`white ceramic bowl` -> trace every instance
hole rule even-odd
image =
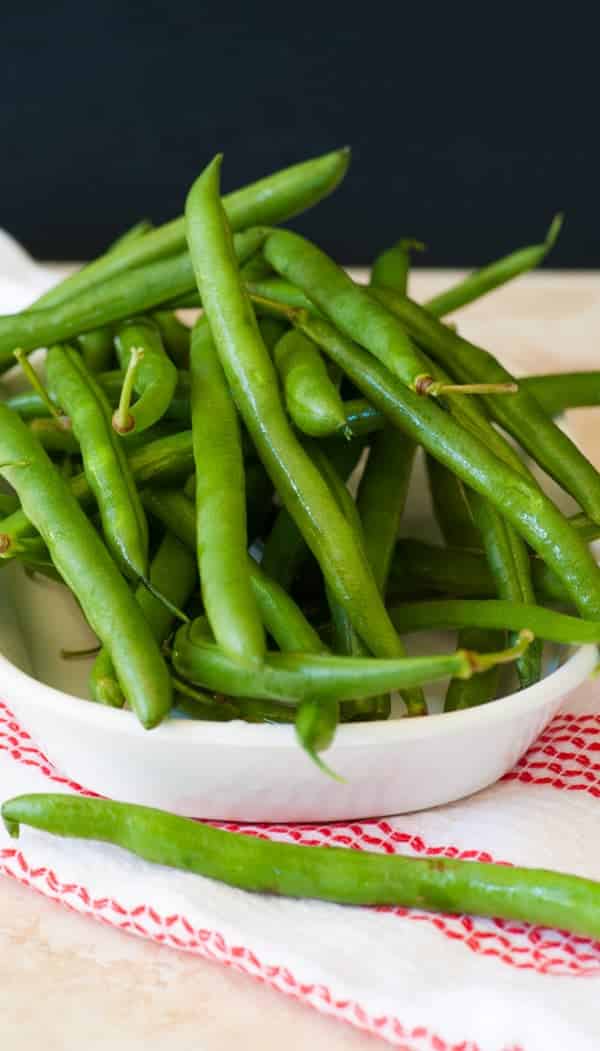
[[[340,726],[326,761],[347,780],[341,785],[323,775],[298,747],[292,726],[252,725],[239,722],[213,724],[174,719],[147,733],[132,714],[86,702],[89,661],[66,662],[59,657],[60,648],[88,647],[94,641],[67,589],[43,580],[29,581],[18,565],[2,569],[0,601],[0,683],[3,698],[42,749],[62,772],[92,790],[119,799],[160,807],[180,814],[219,819],[263,821],[320,821],[408,812],[446,803],[485,788],[511,768],[553,716],[567,695],[584,681],[596,663],[596,647],[581,647],[553,671],[561,657],[558,647],[547,647],[547,676],[535,686],[477,709],[426,718]],[[413,479],[406,518],[406,532],[421,536],[433,529],[421,464]],[[450,635],[409,640],[413,649],[432,652],[449,647]],[[434,707],[443,694],[443,683],[427,691]]]

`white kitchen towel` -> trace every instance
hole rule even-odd
[[[525,925],[473,917],[436,915],[415,910],[354,908],[253,895],[201,878],[145,863],[111,846],[56,839],[25,828],[17,843],[0,829],[0,871],[73,909],[131,933],[219,961],[409,1051],[595,1051],[600,1045],[600,942]],[[600,879],[600,682],[591,682],[577,692],[517,766],[502,782],[464,801],[411,816],[327,825],[243,826],[241,832],[285,841],[418,856],[445,856],[548,867]],[[86,792],[55,767],[0,700],[0,798],[31,791]],[[0,245],[0,310],[22,306],[48,285],[48,272],[27,263],[20,249],[7,238]],[[591,352],[592,332],[581,352]],[[578,335],[586,336],[578,317]]]

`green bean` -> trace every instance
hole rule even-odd
[[[177,708],[184,712],[189,718],[205,721],[224,721],[241,720],[251,723],[294,724],[296,710],[288,705],[261,700],[235,698],[235,702],[231,699],[217,700],[189,687],[178,679],[174,679],[174,689],[179,692],[185,686],[185,694],[177,693]]]
[[[358,489],[357,506],[361,521],[364,543],[380,592],[385,595],[391,559],[393,554],[406,501],[416,448],[412,441],[390,425],[376,437],[371,446],[368,459]]]
[[[253,590],[265,628],[282,650],[313,652],[321,652],[326,648],[291,597],[248,556],[248,562]],[[142,497],[145,507],[168,528],[192,551],[196,551],[196,516],[194,506],[179,490],[143,490]]]
[[[217,641],[231,657],[251,663],[261,662],[265,648],[264,634],[248,570],[244,466],[237,415],[206,319],[201,317],[194,327],[191,340],[192,424],[196,475],[197,554],[204,606]]]
[[[356,700],[394,690],[406,689],[454,675],[467,677],[494,664],[512,660],[528,643],[532,636],[526,635],[519,647],[493,654],[479,654],[462,651],[440,656],[387,658],[358,658],[325,654],[267,653],[262,667],[251,669],[232,660],[208,637],[204,618],[200,618],[191,625],[182,625],[175,637],[172,656],[174,668],[181,677],[212,691],[234,697],[243,696],[301,703],[304,699],[323,703],[346,700]]]
[[[94,373],[102,372],[111,368],[114,356],[113,332],[109,325],[80,334],[74,342],[81,355],[88,370]]]
[[[162,310],[153,313],[152,318],[159,328],[165,349],[173,361],[179,369],[187,369],[189,365],[190,337],[190,329],[180,321],[172,311]]]
[[[35,794],[18,796],[2,804],[2,816],[10,836],[18,837],[21,824],[59,836],[108,842],[150,862],[212,878],[244,890],[300,898],[315,898],[349,905],[396,906],[423,908],[448,913],[494,916],[559,929],[598,939],[600,935],[600,884],[584,878],[544,870],[441,857],[427,858],[382,854],[328,846],[321,848],[283,843],[223,830],[204,823],[138,805],[69,795]]]
[[[192,431],[186,431],[178,434],[155,440],[132,450],[127,458],[135,482],[141,486],[148,483],[170,485],[185,480],[193,469]],[[0,521],[0,558],[11,558],[17,553],[20,540],[35,533],[35,528],[23,509],[19,509]],[[74,476],[69,483],[72,494],[83,507],[87,507],[94,501],[94,493],[85,472]]]
[[[370,285],[376,287],[388,287],[403,294],[407,293],[408,275],[410,267],[411,251],[423,252],[426,246],[421,242],[410,238],[397,241],[391,248],[379,254],[373,265],[370,277]]]
[[[171,690],[168,672],[154,638],[129,588],[99,537],[85,516],[66,481],[53,466],[41,446],[15,413],[0,404],[0,463],[26,463],[22,466],[4,467],[1,472],[17,492],[25,513],[41,535],[47,546],[56,569],[77,598],[92,629],[109,652],[127,700],[146,729],[158,725],[171,706]]]
[[[367,555],[359,511],[341,477],[315,442],[307,444],[308,451],[324,477],[337,503],[353,530],[359,542]],[[340,605],[330,588],[326,585],[326,595],[333,623],[336,652],[353,657],[365,657],[369,655],[369,649],[354,629],[345,609]],[[352,713],[354,717],[389,718],[391,705],[389,696],[378,696],[362,701],[355,701]],[[422,715],[427,714],[424,696],[420,689],[404,691],[404,698],[409,715]],[[310,729],[316,741],[319,735],[318,730],[320,723],[318,717],[313,724],[308,711],[304,711],[302,726]],[[333,739],[333,713],[330,709],[323,714],[326,730],[326,737]],[[309,705],[316,702],[305,702]]]
[[[323,437],[342,430],[345,426],[344,408],[338,391],[330,378],[322,358],[316,346],[300,332],[291,329],[281,337],[274,349],[274,360],[282,383],[286,406],[292,420],[303,433],[315,437]]]
[[[474,521],[462,482],[455,475],[429,453],[426,457],[426,464],[429,487],[435,518],[446,544],[458,548],[482,548],[481,534]]]
[[[186,547],[172,534],[167,531],[151,563],[149,575],[151,582],[158,591],[177,607],[185,606],[192,593],[196,580],[195,560]],[[109,652],[103,647],[96,659],[90,673],[90,689],[92,697],[95,701],[114,707],[122,707],[125,701]],[[142,583],[136,590],[135,597],[157,643],[161,644],[167,636],[173,623],[172,615],[162,602],[149,592]]]
[[[482,543],[482,533],[476,524],[471,509],[476,494],[472,493],[470,502],[461,481],[439,462],[427,454],[426,461],[429,484],[436,520],[446,542],[455,544],[460,547],[480,547]],[[469,680],[451,679],[446,692],[444,703],[444,711],[460,710],[486,703],[496,697],[499,681],[499,668],[493,667],[486,672]],[[495,649],[504,644],[504,634],[475,628],[465,628],[460,631],[457,640],[457,647],[469,649]],[[497,595],[497,581],[491,572],[491,594]],[[400,565],[400,572],[407,567]]]
[[[113,426],[119,433],[126,437],[148,429],[164,416],[172,400],[177,384],[178,374],[174,364],[166,354],[158,326],[148,319],[144,318],[126,322],[117,328],[115,343],[117,354],[121,368],[127,368],[133,349],[141,350],[142,356],[133,381],[133,387],[140,397],[129,407],[124,419],[117,412],[113,416]]]
[[[56,345],[49,350],[47,358],[48,383],[53,395],[70,417],[74,433],[80,445],[84,468],[101,516],[103,532],[110,550],[126,575],[136,581],[146,578],[148,554],[148,530],[144,512],[136,490],[132,473],[119,440],[112,430],[110,408],[104,394],[84,365],[76,351],[66,346]]]
[[[480,531],[486,556],[496,583],[496,593],[499,598],[518,602],[535,603],[535,596],[531,579],[529,556],[523,540],[489,502],[478,494],[468,491],[468,497],[475,521]],[[541,676],[541,665],[542,653],[541,644],[536,641],[515,664],[522,689],[538,681]]]
[[[386,310],[317,247],[291,231],[278,230],[270,234],[262,247],[265,257],[278,273],[294,283],[347,337],[358,340],[412,390],[421,391],[431,378],[418,350],[404,330]]]
[[[492,417],[520,442],[526,451],[573,496],[594,520],[600,520],[600,475],[566,435],[550,420],[534,397],[523,388],[509,397],[483,397]],[[388,290],[377,289],[371,292],[399,319],[405,324],[409,332],[461,381],[502,382],[514,379],[494,357],[486,351],[465,340],[431,316],[414,302]]]
[[[3,492],[0,492],[0,512],[3,516],[11,514],[18,508],[19,504],[18,499],[15,494]]]
[[[14,347],[19,346],[25,351],[68,340],[84,332],[143,313],[194,287],[194,275],[189,256],[183,253],[114,277],[78,295],[72,302],[68,300],[46,308],[0,317],[0,370],[10,367]],[[266,232],[263,228],[254,228],[234,237],[234,247],[240,261],[252,254],[264,239]]]
[[[496,593],[496,585],[483,552],[455,547],[440,547],[412,538],[402,538],[396,546],[390,569],[389,593],[396,598],[409,598],[413,593],[436,592],[457,597],[470,597],[493,598]],[[535,558],[531,562],[532,575],[535,593],[548,601],[564,603],[571,601],[564,585],[541,559]]]
[[[273,275],[272,269],[264,258],[260,250],[244,264],[240,270],[242,278],[245,282],[260,281]]]
[[[429,300],[425,305],[426,310],[436,317],[441,317],[460,308],[527,271],[533,269],[539,265],[554,246],[561,229],[563,218],[562,214],[556,214],[547,233],[545,241],[541,244],[521,249],[474,272],[453,287]]]
[[[522,377],[518,380],[520,387],[524,387],[537,401],[548,415],[554,417],[559,416],[567,410],[579,407],[592,407],[600,404],[600,371],[584,371]]]
[[[219,176],[220,160],[218,156],[193,185],[187,199],[188,238],[199,287],[215,343],[237,406],[257,450],[284,504],[295,519],[312,551],[323,568],[329,584],[348,612],[357,631],[371,650],[379,655],[396,655],[400,643],[390,625],[369,567],[349,525],[333,499],[326,484],[295,437],[283,410],[272,363],[262,340],[251,305],[241,285],[219,196]]]
[[[549,610],[539,606],[500,600],[455,599],[437,600],[405,603],[391,607],[390,614],[395,625],[402,632],[435,629],[453,629],[465,627],[504,629],[515,631],[529,630],[536,636],[547,641],[569,645],[576,645],[600,642],[600,623],[586,620]]]
[[[141,219],[127,229],[110,244],[108,251],[111,252],[121,251],[154,229],[153,224],[149,219]]]
[[[335,700],[317,703],[311,698],[300,702],[295,712],[295,730],[298,741],[309,757],[319,768],[323,772],[334,780],[342,782],[345,781],[324,762],[319,753],[327,750],[333,743],[335,735],[340,719],[340,703]]]
[[[286,590],[290,590],[295,579],[307,555],[307,545],[294,519],[286,509],[282,508],[278,513],[264,547],[262,565],[271,578],[275,580]]]
[[[231,227],[235,232],[260,224],[272,224],[281,222],[309,208],[334,190],[344,177],[349,163],[350,150],[341,149],[279,171],[224,197],[224,207]],[[185,247],[185,221],[183,216],[114,249],[69,277],[37,300],[36,307],[60,304],[114,278],[120,278],[125,272],[181,252]],[[257,245],[245,258],[250,258],[259,249]]]
[[[297,308],[304,309],[312,314],[319,315],[319,311],[307,296],[294,284],[276,276],[260,281],[245,281],[246,288],[251,297],[265,301],[263,305],[268,313],[266,306],[266,301],[278,302]]]
[[[48,452],[57,453],[57,452],[78,455],[80,451],[79,443],[71,427],[71,422],[67,416],[60,419],[52,418],[45,418],[33,419],[28,426],[37,439]]]
[[[580,613],[592,619],[600,617],[600,573],[583,539],[540,490],[526,475],[520,475],[487,449],[475,435],[462,428],[430,398],[421,398],[410,391],[369,355],[324,323],[315,319],[309,325],[314,339],[344,371],[369,400],[381,409],[392,422],[454,472],[462,481],[487,498],[511,522],[524,538],[547,562],[563,583]]]

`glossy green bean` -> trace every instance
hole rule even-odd
[[[227,195],[224,199],[224,208],[232,230],[237,231],[261,224],[274,224],[284,221],[309,208],[332,192],[344,177],[350,160],[350,150],[340,149],[282,170]],[[66,279],[36,301],[36,307],[60,304],[128,271],[181,252],[186,246],[185,218],[181,216],[107,253]],[[258,250],[258,246],[245,258],[250,258]]]
[[[537,375],[518,378],[519,385],[527,390],[550,416],[555,417],[570,409],[581,407],[592,407],[600,404],[600,371],[584,371],[580,372],[569,372],[546,375]]]
[[[0,370],[8,368],[13,362],[13,350],[17,346],[26,351],[71,339],[84,332],[146,312],[172,298],[195,287],[193,268],[186,252],[113,277],[79,294],[73,301],[67,300],[52,306],[12,315],[0,317]],[[266,232],[263,228],[254,228],[234,236],[234,245],[237,257],[240,261],[252,254],[264,239]]]
[[[456,285],[432,298],[425,305],[427,311],[436,317],[441,317],[477,299],[521,274],[538,267],[553,247],[560,232],[563,216],[559,213],[554,218],[543,243],[518,250],[470,274]]]
[[[463,651],[439,656],[387,658],[358,658],[325,654],[268,653],[260,669],[250,669],[231,660],[209,637],[205,618],[200,618],[191,625],[183,625],[177,632],[173,645],[172,660],[176,671],[181,677],[206,689],[233,697],[242,696],[300,703],[305,700],[325,703],[334,701],[357,700],[389,691],[406,689],[454,675],[467,677],[496,663],[512,658],[512,651],[500,654],[476,654]]]
[[[170,485],[183,481],[187,478],[193,469],[192,431],[185,431],[178,434],[155,440],[132,450],[127,458],[135,482],[141,486],[148,483]],[[0,521],[0,558],[11,558],[17,553],[21,538],[35,534],[35,528],[23,509],[19,509]],[[79,473],[68,481],[73,495],[83,507],[88,507],[94,501],[94,492],[85,473]]]
[[[580,613],[592,619],[600,617],[600,572],[581,536],[528,477],[517,473],[486,448],[476,436],[461,427],[430,398],[421,398],[409,390],[363,350],[343,337],[331,326],[315,319],[309,324],[314,339],[344,371],[369,400],[380,408],[392,422],[454,472],[462,481],[487,498],[511,522],[524,538],[547,562],[564,584]]]
[[[149,578],[155,588],[177,607],[184,607],[191,595],[197,580],[195,559],[184,544],[167,531],[150,564]],[[109,652],[103,647],[94,662],[90,674],[90,690],[93,701],[115,707],[122,707],[126,700]],[[136,588],[135,597],[157,643],[162,644],[168,635],[173,623],[173,617],[169,610],[142,584]]]
[[[264,256],[277,272],[301,289],[316,306],[326,316],[349,338],[356,340],[365,347],[412,390],[422,390],[425,383],[431,378],[419,351],[407,334],[405,330],[387,310],[363,288],[355,284],[349,276],[317,247],[299,235],[286,230],[276,230],[268,236],[263,247]]]
[[[70,420],[67,416],[60,419],[49,417],[45,418],[33,419],[29,424],[29,428],[48,453],[66,453],[76,455],[81,451],[78,440],[72,429]]]
[[[600,623],[583,619],[552,611],[540,606],[501,600],[455,599],[403,603],[390,607],[390,614],[394,623],[401,632],[435,629],[453,629],[467,627],[502,629],[514,631],[530,630],[538,638],[567,645],[576,645],[600,642]]]
[[[395,243],[392,247],[381,253],[376,259],[373,265],[370,277],[370,285],[376,287],[388,287],[406,295],[411,258],[411,251],[423,252],[426,248],[422,242],[408,238],[404,238]]]
[[[216,157],[193,186],[187,198],[188,239],[206,315],[235,401],[256,448],[284,504],[295,519],[312,551],[323,568],[329,584],[347,610],[357,631],[374,653],[393,656],[398,653],[398,638],[390,625],[369,566],[347,522],[332,497],[326,484],[298,442],[285,416],[272,363],[262,340],[251,305],[241,284],[219,195],[220,158]]]
[[[172,311],[161,310],[153,313],[152,317],[159,329],[166,350],[178,369],[185,369],[189,368],[190,330],[187,325],[183,324]]]
[[[27,466],[1,467],[0,471],[17,492],[25,513],[41,535],[47,546],[56,569],[76,597],[91,627],[110,654],[127,700],[146,729],[157,725],[167,713],[171,705],[171,687],[167,669],[155,640],[133,595],[98,535],[79,506],[67,482],[53,466],[41,446],[15,413],[0,404],[0,463],[25,463]]]
[[[89,371],[97,373],[109,370],[113,364],[114,352],[113,333],[110,325],[80,334],[74,342],[74,344],[80,352],[85,364]]]
[[[282,651],[321,652],[327,649],[293,600],[249,555],[248,562],[253,590],[265,628]],[[193,503],[179,490],[149,490],[142,492],[142,498],[147,510],[168,528],[192,551],[196,551],[196,515]]]
[[[473,517],[481,535],[484,550],[496,584],[496,594],[501,599],[532,604],[536,602],[532,583],[528,551],[521,537],[489,502],[478,494],[468,490],[467,497],[473,512]],[[542,647],[537,639],[516,663],[517,674],[522,688],[532,685],[541,678]]]
[[[252,663],[261,662],[265,649],[264,633],[252,587],[246,554],[248,546],[246,521],[245,478],[238,417],[206,319],[202,317],[194,327],[191,341],[192,427],[196,476],[197,555],[203,601],[216,640],[231,657]]]
[[[321,356],[315,345],[300,332],[292,329],[283,335],[274,348],[273,356],[282,385],[287,410],[293,422],[303,433],[313,437],[324,437],[343,430],[346,423],[343,404],[337,388],[331,380]]]
[[[18,837],[20,825],[31,826],[54,835],[106,842],[127,850],[148,861],[215,879],[248,891],[298,898],[315,898],[350,905],[384,905],[422,908],[448,913],[481,915],[504,918],[569,931],[597,939],[600,935],[600,883],[580,877],[544,870],[441,857],[423,858],[383,854],[332,847],[319,848],[284,843],[218,829],[210,825],[141,806],[69,795],[35,794],[16,797],[2,804],[2,817],[11,836]]]
[[[445,467],[428,454],[426,460],[428,479],[435,517],[441,532],[447,543],[453,543],[460,547],[482,547],[482,535],[474,519],[471,508],[475,494],[471,493],[471,501],[469,501],[462,482]],[[496,697],[499,681],[499,668],[493,667],[483,674],[467,680],[453,678],[449,682],[444,701],[444,711],[460,710],[486,703]],[[475,628],[465,628],[458,633],[457,644],[458,648],[495,649],[504,644],[504,634]],[[493,596],[497,593],[495,574],[490,573]],[[399,569],[406,571],[406,564]]]
[[[126,370],[133,350],[142,351],[142,356],[134,376],[133,387],[139,397],[128,409],[126,421],[118,419],[118,414],[113,414],[113,426],[123,437],[127,438],[147,429],[159,421],[166,413],[174,395],[178,379],[178,372],[165,350],[159,328],[148,317],[125,322],[117,327],[115,338],[115,346],[121,368]]]
[[[398,430],[389,425],[375,439],[371,446],[367,462],[359,484],[357,499],[357,507],[362,525],[363,540],[380,592],[385,594],[391,560],[394,551],[405,506],[416,449],[415,444]]]
[[[84,469],[101,515],[103,532],[108,546],[125,574],[135,582],[146,577],[148,565],[148,533],[145,515],[137,493],[132,473],[123,449],[111,426],[111,413],[106,397],[84,365],[76,351],[67,346],[55,345],[49,350],[46,364],[48,385],[54,397],[68,415],[80,447]]]
[[[410,597],[411,593],[438,592],[449,596],[469,598],[473,597],[492,598],[496,593],[496,585],[485,556],[481,550],[470,550],[455,546],[441,547],[408,537],[399,540],[391,563],[388,593],[396,598]],[[547,601],[564,603],[572,602],[565,586],[541,559],[533,558],[531,564],[534,592]]]
[[[520,388],[518,392],[506,397],[484,396],[484,401],[492,417],[511,434],[541,466],[572,494],[586,512],[595,520],[600,520],[600,475],[569,438],[548,417],[536,400],[526,389]],[[424,345],[440,363],[462,382],[504,382],[514,379],[491,354],[469,342],[435,319],[416,303],[388,290],[377,289],[372,292],[407,328],[414,338]]]

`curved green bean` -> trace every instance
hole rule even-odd
[[[120,410],[113,415],[113,427],[118,433],[127,438],[148,429],[164,416],[172,400],[178,381],[177,369],[166,353],[158,326],[146,317],[124,322],[118,326],[115,337],[115,346],[121,369],[127,369],[131,355],[135,350],[142,353],[135,373],[133,387],[139,397],[133,404],[126,406],[123,420]]]
[[[300,332],[292,329],[283,335],[274,348],[273,357],[282,383],[286,406],[292,420],[303,433],[315,437],[323,437],[343,430],[346,422],[343,404],[337,388],[331,380],[317,347]]]

